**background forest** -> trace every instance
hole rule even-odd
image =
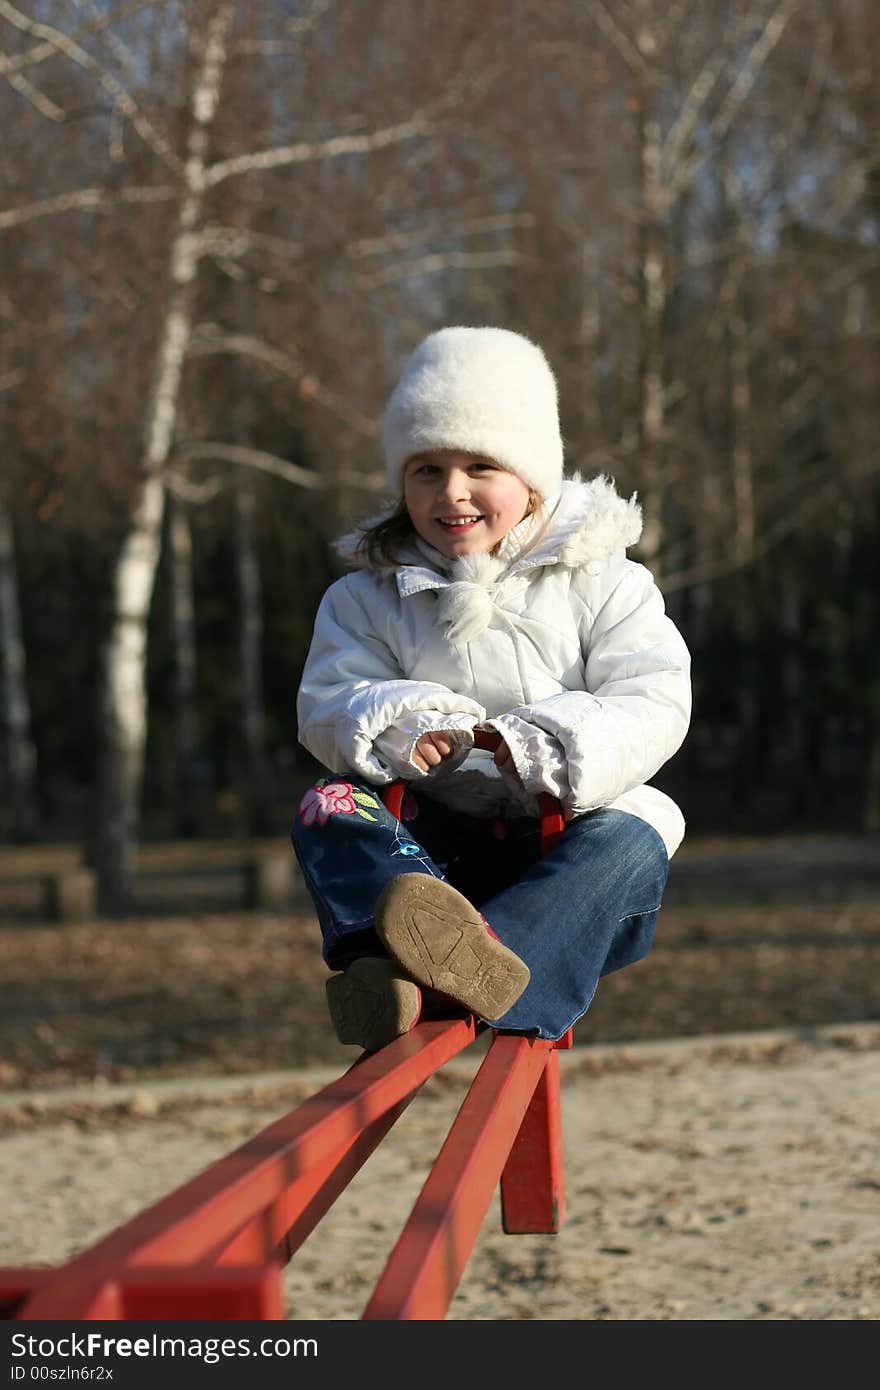
[[[102,905],[125,903],[136,844],[146,837],[284,833],[312,764],[296,740],[294,699],[318,598],[341,567],[328,542],[384,500],[377,420],[405,356],[425,333],[446,323],[496,324],[525,332],[543,345],[559,380],[568,472],[607,473],[642,502],[647,525],[635,556],[652,568],[694,655],[695,717],[686,746],[656,781],[679,799],[695,832],[880,828],[880,475],[876,452],[880,231],[880,12],[870,0],[480,0],[248,1],[0,0],[0,440],[0,630],[3,740],[0,839],[83,840],[97,868]]]

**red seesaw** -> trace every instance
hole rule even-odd
[[[470,1045],[488,1027],[470,1018],[423,1022],[375,1054],[364,1053],[341,1077],[144,1211],[62,1265],[49,1268],[0,1269],[0,1317],[21,1320],[266,1320],[283,1318],[282,1270],[432,1074]],[[503,1230],[509,1234],[558,1232],[564,1218],[564,1182],[558,1050],[572,1046],[571,1031],[555,1043],[492,1030],[490,1045],[362,1315],[363,1319],[444,1319],[496,1188],[500,1185]],[[546,853],[564,828],[558,803],[546,796],[541,803],[542,852]],[[404,786],[398,782],[386,793],[386,804],[398,818]]]

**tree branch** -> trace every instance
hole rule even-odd
[[[29,19],[7,0],[0,0],[0,17],[6,18],[10,24],[26,33],[37,35],[76,65],[91,73],[117,106],[127,117],[144,142],[164,164],[178,173],[183,167],[176,153],[162,134],[158,132],[121,83],[71,38],[52,26]]]
[[[74,41],[91,34],[96,34],[112,25],[117,21],[147,7],[159,8],[164,4],[164,0],[133,0],[133,3],[123,4],[101,16],[97,16],[91,21],[75,30],[71,37]],[[35,45],[24,53],[12,57],[6,55],[2,69],[6,74],[19,72],[28,67],[40,64],[57,54],[58,50],[56,43],[45,41]]]
[[[178,445],[173,454],[177,460],[188,462],[199,461],[225,462],[257,469],[279,477],[298,486],[314,490],[324,488],[329,484],[325,478],[268,452],[245,446],[229,444],[218,441],[203,441]]]
[[[442,236],[467,236],[534,225],[535,219],[532,213],[513,213],[479,217],[457,223],[451,228],[420,228],[412,232],[402,233],[390,233],[382,237],[364,238],[349,244],[345,253],[353,257],[366,256],[392,252],[420,245]]]
[[[424,246],[443,238],[477,236],[520,226],[531,226],[534,222],[533,214],[521,213],[479,217],[457,223],[451,227],[431,226],[404,233],[393,233],[380,237],[364,238],[348,243],[341,239],[335,244],[323,244],[323,252],[334,251],[339,255],[353,260],[395,253],[400,250]],[[247,255],[251,251],[262,251],[290,260],[302,259],[309,250],[300,242],[223,224],[209,223],[200,234],[199,245],[202,253],[219,259],[227,273],[235,278],[232,267],[224,264]]]
[[[27,379],[27,372],[22,368],[12,368],[0,377],[0,393],[4,393],[9,390],[13,389]]]
[[[664,17],[665,23],[660,22],[659,31],[659,48],[664,49],[672,36],[681,25],[688,9],[688,0],[676,0],[676,3],[669,4]]]
[[[181,500],[190,504],[201,505],[212,500],[222,492],[225,486],[224,481],[218,478],[207,479],[198,484],[185,475],[169,466],[162,475],[168,490]]]
[[[682,104],[680,111],[663,141],[662,157],[667,179],[673,174],[682,149],[691,138],[705,104],[716,85],[723,69],[730,60],[720,49],[710,56],[692,84]]]
[[[242,155],[218,162],[207,170],[206,185],[212,188],[229,177],[261,170],[275,169],[314,160],[334,158],[349,154],[368,153],[433,133],[431,125],[417,118],[363,135],[345,135],[317,141],[307,141]]]
[[[762,32],[752,47],[734,84],[710,128],[710,135],[717,143],[727,134],[733,121],[747,98],[770,54],[779,42],[788,24],[799,7],[801,0],[781,0],[775,11],[767,21]]]
[[[304,15],[288,19],[283,27],[293,41],[266,39],[241,40],[233,46],[233,51],[248,54],[254,53],[267,54],[289,53],[295,51],[303,37],[314,29],[318,23],[326,14],[335,0],[314,0]]]
[[[837,482],[830,481],[817,487],[797,505],[787,511],[786,515],[766,529],[746,552],[720,558],[716,561],[662,575],[663,592],[671,592],[717,579],[747,568],[796,531],[817,512],[828,508],[840,497]]]
[[[37,219],[70,211],[87,211],[110,212],[119,206],[129,204],[145,204],[168,201],[176,196],[177,190],[169,185],[134,187],[117,191],[99,187],[77,190],[16,208],[0,211],[0,230],[15,227]]]
[[[253,468],[281,478],[285,481],[310,490],[320,490],[340,484],[374,492],[381,491],[386,485],[385,473],[368,474],[352,472],[348,470],[326,477],[303,468],[266,451],[215,441],[201,441],[180,445],[175,451],[175,458],[184,461],[215,461]]]
[[[298,383],[305,377],[305,371],[301,363],[281,349],[254,336],[227,333],[214,324],[204,323],[193,330],[188,356],[224,355],[245,356],[269,366],[282,375]]]
[[[768,18],[758,38],[752,46],[726,98],[710,126],[706,147],[681,165],[679,177],[674,180],[675,191],[679,193],[691,183],[695,174],[727,135],[736,116],[745,102],[770,54],[779,42],[789,22],[799,7],[800,0],[780,0],[775,12]]]
[[[357,282],[360,288],[368,289],[419,275],[433,274],[448,269],[478,269],[525,264],[525,258],[517,251],[509,249],[490,252],[455,252],[437,253],[420,258],[389,266],[382,270],[357,276]]]
[[[6,75],[10,85],[37,110],[43,115],[57,123],[66,120],[66,112],[18,72],[9,74],[6,70],[7,55],[0,53],[0,76]]]
[[[100,24],[100,29],[102,41],[118,61],[123,68],[127,69],[130,75],[136,77],[137,71],[137,59],[124,42],[111,32],[109,23],[105,22]],[[88,9],[97,20],[95,0],[88,0],[87,6],[84,0],[72,0],[78,10]]]
[[[251,250],[261,250],[290,259],[302,257],[304,250],[302,243],[264,233],[257,233],[243,228],[217,223],[208,223],[200,233],[200,248],[204,254],[233,258],[241,257]]]
[[[631,71],[644,76],[650,72],[648,64],[633,41],[618,24],[616,20],[608,10],[603,0],[590,0],[589,11],[599,30],[611,43]]]
[[[368,438],[375,438],[379,431],[375,421],[346,406],[311,373],[304,369],[301,363],[282,350],[258,338],[242,334],[227,334],[215,325],[203,324],[193,332],[189,352],[189,356],[222,355],[242,356],[261,363],[294,382],[300,399],[304,401],[315,401],[342,420],[349,428]]]

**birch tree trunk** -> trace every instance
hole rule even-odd
[[[269,766],[266,752],[264,698],[262,666],[262,636],[263,632],[262,593],[254,525],[255,497],[252,480],[246,477],[238,481],[235,494],[236,510],[235,546],[239,609],[239,642],[242,697],[242,729],[246,758],[246,774],[248,790],[248,818],[250,832],[255,835],[266,834],[270,827],[270,805]]]
[[[876,630],[869,630],[867,641],[875,652],[873,676],[867,681],[864,696],[864,722],[865,770],[863,820],[864,829],[869,832],[880,832],[880,675],[877,671],[876,656]],[[875,481],[873,510],[874,516],[873,534],[880,530],[880,487]]]
[[[192,540],[189,512],[185,504],[172,493],[169,499],[169,522],[168,535],[171,563],[171,605],[175,672],[174,689],[175,763],[175,821],[177,834],[186,837],[194,836],[198,831],[197,774],[198,724],[196,704],[197,666]]]
[[[35,790],[36,756],[30,730],[30,712],[26,681],[26,663],[21,631],[13,530],[4,502],[0,496],[0,646],[2,650],[3,718],[6,734],[6,764],[8,783],[9,834],[12,839],[21,841],[33,837],[36,829],[36,797]]]
[[[735,523],[734,540],[736,559],[745,564],[754,552],[756,533],[754,482],[754,465],[752,443],[751,357],[748,327],[742,293],[744,268],[740,260],[732,269],[730,280],[731,290],[727,307],[726,324],[728,347],[728,380],[730,396],[731,456]]]
[[[737,674],[737,700],[739,743],[739,766],[744,775],[741,790],[743,798],[748,803],[750,790],[765,779],[767,770],[761,763],[768,750],[768,741],[759,728],[762,711],[760,692],[762,674],[754,657],[759,623],[755,609],[756,585],[746,569],[753,553],[755,534],[749,336],[742,294],[744,271],[742,256],[738,255],[729,268],[723,293],[726,387],[728,395],[729,449],[733,511],[734,554],[742,567],[744,578],[735,620],[742,651],[750,654],[749,660]],[[731,210],[728,225],[732,225],[733,215]]]
[[[183,191],[169,257],[169,293],[144,430],[143,482],[133,510],[132,524],[118,560],[113,585],[114,601],[110,632],[105,646],[100,724],[101,758],[95,855],[100,910],[112,912],[125,909],[130,897],[132,864],[139,814],[147,718],[146,673],[147,623],[160,550],[165,491],[163,473],[173,441],[183,365],[191,329],[193,303],[199,259],[198,229],[206,192],[206,162],[210,132],[216,116],[226,55],[226,38],[234,7],[226,2],[215,7],[206,31],[203,54],[193,87]]]
[[[638,128],[640,181],[639,278],[640,331],[638,424],[639,470],[643,482],[640,491],[644,522],[640,546],[645,563],[659,580],[658,564],[663,538],[662,507],[663,486],[662,439],[666,415],[664,344],[664,324],[667,296],[667,280],[664,229],[667,201],[662,182],[662,141],[659,119],[646,112],[652,97],[646,87],[641,94]]]
[[[809,716],[807,683],[809,676],[804,657],[806,619],[803,589],[797,569],[792,567],[784,570],[781,576],[780,613],[783,644],[781,679],[783,706],[786,712],[784,738],[790,760],[790,770],[787,774],[790,803],[786,809],[793,818],[802,818],[811,810],[818,771],[817,759],[821,746],[817,721]]]
[[[581,305],[578,326],[578,343],[580,378],[580,414],[581,436],[585,450],[592,448],[603,435],[602,407],[599,392],[599,367],[601,347],[600,274],[597,253],[586,239],[579,251]]]

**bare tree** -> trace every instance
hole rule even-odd
[[[127,905],[139,806],[147,712],[145,686],[146,627],[158,559],[165,494],[164,470],[172,447],[183,364],[191,328],[199,253],[198,237],[207,185],[209,137],[218,106],[233,6],[219,3],[210,11],[203,38],[202,55],[194,73],[180,200],[169,252],[169,288],[145,422],[142,481],[132,512],[132,524],[116,566],[114,614],[105,649],[101,760],[96,855],[100,902],[105,911]]]
[[[832,14],[816,0],[733,0],[721,6],[642,0],[469,5],[361,0],[289,10],[266,0],[244,9],[216,1],[68,8],[0,1],[7,48],[0,65],[25,127],[52,128],[55,138],[34,160],[0,155],[7,193],[0,223],[31,269],[60,288],[55,363],[29,376],[15,426],[42,470],[56,447],[34,404],[70,437],[62,497],[91,481],[102,520],[88,529],[114,570],[104,681],[100,861],[105,903],[125,902],[147,731],[148,619],[157,572],[173,583],[170,616],[176,615],[178,768],[191,763],[198,714],[207,748],[213,728],[232,724],[214,691],[199,687],[193,604],[201,535],[230,555],[229,627],[239,650],[239,744],[254,807],[271,779],[260,648],[274,618],[260,536],[279,522],[262,503],[286,480],[290,530],[342,529],[384,485],[376,432],[379,409],[403,356],[426,330],[443,322],[497,322],[528,332],[546,346],[559,376],[569,463],[638,490],[647,518],[642,552],[700,645],[725,625],[742,649],[740,726],[750,747],[774,741],[765,713],[773,680],[807,709],[811,543],[828,528],[841,574],[854,562],[872,494],[871,419],[876,320],[872,119],[875,20],[862,0]],[[764,674],[754,653],[771,628],[788,657]],[[803,750],[816,742],[805,720],[797,737]]]
[[[206,3],[191,11],[192,63],[183,147],[177,152],[170,110],[163,121],[136,99],[106,64],[59,27],[30,19],[4,1],[0,15],[35,40],[29,56],[35,62],[44,50],[83,69],[115,104],[120,120],[131,125],[165,179],[111,191],[98,185],[11,208],[4,225],[13,226],[75,208],[107,210],[122,203],[153,198],[167,201],[171,210],[165,296],[143,427],[142,459],[131,510],[131,525],[120,551],[113,583],[113,613],[105,648],[101,720],[102,742],[96,856],[102,906],[112,908],[125,904],[131,872],[131,855],[136,836],[147,714],[145,679],[147,622],[160,549],[167,480],[179,414],[184,367],[193,337],[195,308],[202,270],[208,265],[234,264],[245,248],[267,249],[263,234],[240,224],[225,231],[210,223],[208,209],[234,180],[277,179],[279,171],[379,155],[430,135],[444,110],[453,108],[459,93],[438,83],[439,95],[370,128],[360,117],[348,122],[332,113],[343,131],[271,143],[265,147],[212,158],[211,151],[229,141],[234,123],[221,124],[223,86],[232,54],[265,53],[271,41],[253,38],[253,26],[245,23],[240,35],[233,35],[234,7],[227,3]],[[288,65],[313,26],[288,28],[277,41]],[[265,457],[265,450],[237,455],[239,463]],[[207,450],[216,460],[229,446],[218,440],[218,448]],[[368,18],[363,11],[352,21],[364,27]],[[324,392],[318,375],[314,392]],[[302,80],[314,82],[307,69]]]
[[[5,728],[5,766],[8,790],[8,832],[13,839],[27,839],[33,837],[37,821],[36,792],[36,755],[31,732],[30,709],[27,689],[24,646],[22,640],[12,523],[0,492],[0,649],[2,653],[3,697],[3,720]]]
[[[168,542],[171,576],[171,614],[174,654],[175,818],[177,833],[183,836],[194,836],[199,830],[198,797],[199,733],[197,707],[197,662],[192,535],[187,502],[172,487],[169,491],[168,522]]]

